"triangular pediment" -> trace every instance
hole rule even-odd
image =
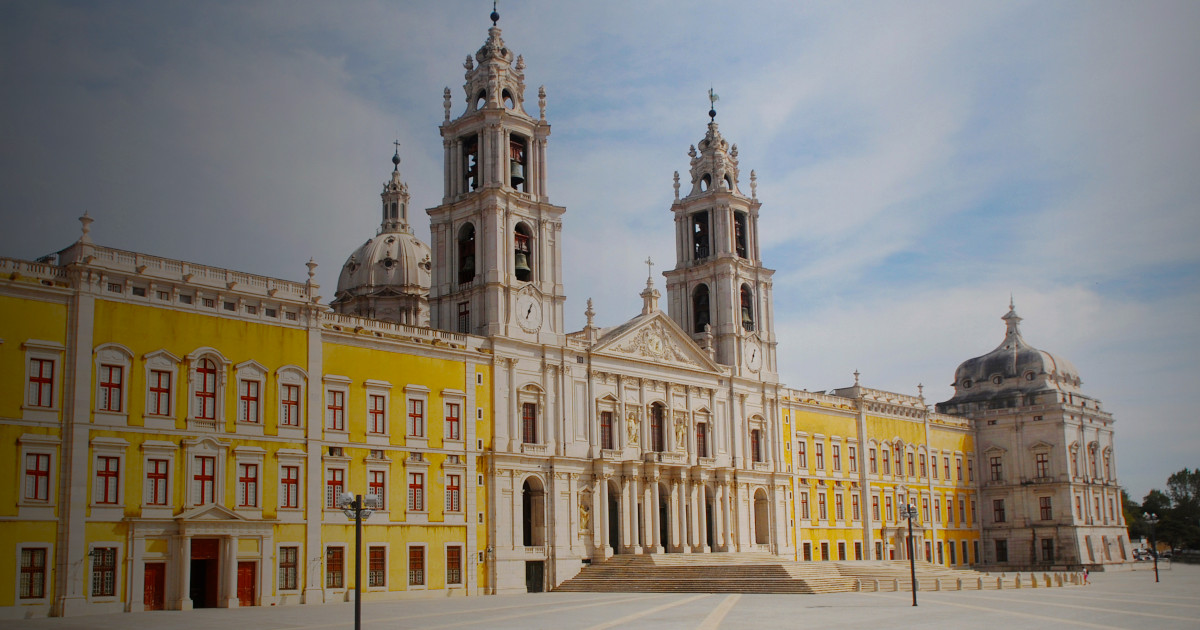
[[[723,371],[720,366],[663,312],[657,311],[640,316],[624,324],[605,331],[592,350],[593,354],[633,359],[641,361],[718,372]]]
[[[222,506],[214,504],[210,504],[194,508],[178,516],[176,520],[187,521],[248,521],[244,517]]]

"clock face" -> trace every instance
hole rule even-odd
[[[527,332],[535,332],[540,329],[542,315],[540,302],[535,298],[528,294],[523,294],[516,299],[514,314],[520,327]]]
[[[748,341],[745,347],[746,367],[753,372],[757,372],[762,367],[762,350],[760,344],[755,341]]]

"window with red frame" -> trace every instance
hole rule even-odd
[[[814,444],[815,469],[819,470],[824,470],[825,466],[824,459],[824,443],[819,441]],[[757,458],[753,461],[759,461]]]
[[[822,491],[817,494],[818,510],[818,519],[822,521],[827,520],[827,500],[825,492]]]
[[[121,412],[123,395],[123,366],[115,365],[100,365],[99,392],[100,396],[99,405],[99,411]]]
[[[425,511],[424,488],[424,473],[409,473],[408,478],[408,509],[412,511]]]
[[[907,475],[911,477],[915,476],[914,454],[910,452],[906,453]]]
[[[145,502],[149,505],[166,505],[167,501],[168,481],[168,469],[169,461],[164,459],[148,459],[146,466],[146,491]]]
[[[600,427],[601,449],[614,449],[613,430],[613,412],[609,411],[602,411],[600,415]]]
[[[763,457],[761,439],[761,430],[757,429],[751,430],[751,438],[752,462],[763,462]]]
[[[461,484],[459,475],[452,474],[446,476],[446,501],[445,510],[448,512],[461,512]]]
[[[857,494],[851,494],[851,512],[852,520],[857,521],[861,518],[860,509],[859,498]]]
[[[196,371],[197,378],[195,395],[196,401],[196,417],[202,419],[215,419],[216,401],[216,366],[212,360],[205,358],[199,361]]]
[[[327,390],[326,394],[327,402],[327,429],[339,431],[345,431],[345,392],[338,390]]]
[[[844,501],[843,497],[840,493],[834,495],[835,503],[835,518],[838,520],[844,520]]]
[[[920,477],[927,477],[927,460],[925,454],[919,454],[918,459],[919,469],[920,473]]]
[[[891,474],[890,459],[890,449],[884,448],[882,451],[882,464],[883,474],[887,475]]]
[[[258,472],[259,468],[257,464],[238,464],[238,484],[239,498],[238,503],[239,507],[258,507],[258,502],[257,494],[258,490]]]
[[[382,587],[386,586],[386,548],[381,546],[371,546],[368,550],[368,587]]]
[[[807,491],[803,491],[800,495],[801,513],[801,518],[806,519],[810,519],[809,494]]]
[[[698,457],[709,457],[707,445],[707,423],[701,422],[696,423],[696,452]]]
[[[377,470],[368,471],[368,479],[367,490],[369,495],[374,495],[378,501],[378,510],[386,509],[384,501],[385,496],[386,476],[385,471]]]
[[[841,471],[841,460],[840,445],[834,443],[831,447],[832,461],[833,471]]]
[[[857,450],[855,446],[849,446],[848,449],[849,471],[852,472],[857,472]]]
[[[457,440],[461,440],[461,406],[457,403],[446,403],[445,408],[445,434],[444,439]]]
[[[46,562],[47,548],[26,548],[21,550],[20,558],[19,599],[40,599],[46,597]]]
[[[95,499],[96,504],[114,504],[118,503],[120,475],[120,459],[116,457],[100,456],[97,460]]]
[[[535,403],[524,403],[522,409],[522,443],[533,444],[537,443],[537,433],[536,429],[537,413],[537,407]]]
[[[368,432],[374,434],[382,434],[386,433],[386,397],[381,394],[372,394],[368,396]]]
[[[171,388],[171,372],[163,370],[151,370],[148,381],[150,397],[147,413],[153,415],[165,416],[170,414]]]
[[[448,546],[446,549],[446,583],[449,585],[462,585],[462,548],[459,546]]]
[[[293,590],[297,589],[298,566],[298,547],[280,547],[279,552],[279,583],[278,588],[281,590]]]
[[[876,521],[880,520],[879,496],[872,496],[872,519]]]
[[[951,477],[950,466],[950,460],[949,456],[943,456],[944,466],[944,479],[949,481]]]
[[[409,548],[409,565],[408,569],[409,581],[409,586],[420,586],[425,584],[425,570],[424,565],[425,555],[425,551],[424,547],[413,546]]]
[[[91,596],[96,597],[110,597],[115,596],[116,560],[117,548],[107,547],[101,547],[92,549],[92,589]]]
[[[283,466],[281,472],[281,480],[282,490],[281,503],[280,507],[295,509],[299,508],[299,466]]]
[[[257,423],[260,421],[260,396],[261,384],[259,381],[247,380],[242,380],[239,384],[239,420],[244,422]]]
[[[197,456],[194,461],[193,492],[197,505],[209,504],[215,501],[215,457],[209,456]]]
[[[24,499],[31,501],[37,501],[44,502],[49,500],[50,454],[26,453],[26,461],[24,491]]]
[[[1052,497],[1045,496],[1043,497],[1039,497],[1040,519],[1043,520],[1053,520],[1052,501]]]
[[[1049,476],[1049,457],[1048,453],[1038,453],[1036,456],[1036,477],[1041,478],[1045,478]]]
[[[340,547],[327,547],[326,554],[326,588],[331,588],[338,589],[343,588],[344,580],[344,550]]]
[[[425,400],[411,399],[408,402],[408,435],[416,437],[425,437]]]
[[[30,358],[28,402],[31,407],[53,407],[53,389],[54,361],[49,359]]]
[[[807,440],[800,440],[797,445],[797,457],[798,467],[806,470],[808,466],[807,457]]]
[[[282,413],[281,424],[285,426],[299,426],[300,422],[299,416],[300,404],[300,386],[284,384],[281,390],[281,407]]]
[[[339,498],[344,489],[344,481],[345,471],[340,468],[329,468],[326,472],[326,508],[331,509],[337,509]]]

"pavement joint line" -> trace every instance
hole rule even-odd
[[[697,630],[717,630],[720,624],[741,598],[741,594],[730,594],[707,616]]]
[[[1144,612],[1123,610],[1108,608],[1098,608],[1073,604],[1057,603],[1039,600],[1024,600],[1025,604],[1050,606],[1086,610],[1094,612],[1103,612],[1127,615],[1143,616],[1175,620],[1192,621],[1196,621],[1196,617],[1182,617]],[[977,595],[963,594],[964,597],[980,597]]]
[[[496,617],[488,617],[482,620],[466,621],[438,626],[429,626],[424,630],[436,630],[442,628],[456,628],[489,623],[498,621],[515,619],[551,613],[556,613],[584,608],[609,605],[615,603],[659,599],[667,595],[643,596],[645,595],[623,599],[608,599],[598,602],[563,607],[552,609],[535,611],[524,614],[519,614]]]
[[[668,609],[689,603],[706,597],[710,594],[700,594],[695,596],[662,605],[657,607],[631,614],[621,618],[593,626],[586,630],[604,630],[628,623],[645,616]]]
[[[617,603],[631,600],[627,598],[609,597],[602,602],[595,602],[586,598],[580,598],[563,601],[548,601],[543,603],[519,604],[473,609],[466,611],[462,610],[444,611],[433,613],[411,614],[383,617],[363,617],[362,624],[390,621],[427,618],[460,615],[465,612],[474,613],[487,613],[515,609],[527,610],[534,607],[541,608],[560,606],[588,601],[588,605],[597,605],[603,603]],[[316,624],[287,626],[291,630],[303,630],[336,627],[343,624]],[[337,602],[340,606],[343,602]]]
[[[998,613],[1008,615],[1029,618],[1058,623],[1110,630],[1127,630],[1122,627],[1090,623],[1073,619],[1020,612],[1008,609],[986,607],[934,599],[931,603],[938,605],[944,605],[982,611]],[[874,595],[877,597],[902,601],[909,601],[908,598],[902,598],[886,595]]]

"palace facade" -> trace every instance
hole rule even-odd
[[[87,215],[77,242],[37,261],[0,259],[0,453],[15,483],[0,491],[0,531],[15,547],[0,556],[0,615],[11,616],[326,602],[353,597],[353,527],[335,498],[344,492],[378,496],[383,504],[364,524],[363,598],[545,591],[613,554],[764,552],[802,561],[906,559],[904,506],[915,505],[914,548],[921,561],[955,566],[1024,567],[1103,565],[1129,559],[1112,448],[1112,416],[1079,390],[1079,374],[1068,362],[1024,343],[1011,306],[1000,347],[957,368],[954,398],[933,408],[922,397],[852,385],[826,393],[790,389],[778,377],[771,269],[761,259],[755,173],[742,177],[737,147],[722,138],[713,113],[674,192],[676,265],[664,273],[667,304],[650,276],[639,315],[614,325],[599,325],[590,300],[583,330],[565,330],[561,237],[566,210],[548,197],[545,92],[528,108],[523,61],[508,49],[494,23],[483,46],[465,62],[464,111],[445,90],[443,201],[428,211],[432,243],[415,238],[398,153],[381,195],[380,231],[346,259],[332,303],[320,304],[312,280],[297,283],[94,244]]]

